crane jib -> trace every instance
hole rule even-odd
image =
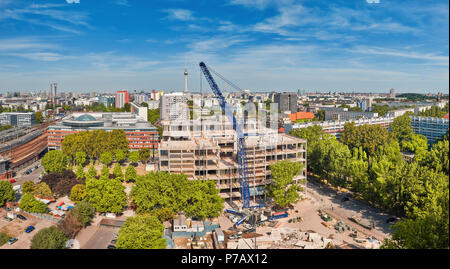
[[[239,179],[241,196],[241,200],[243,204],[243,208],[250,208],[250,193],[249,188],[248,165],[246,151],[245,136],[247,136],[243,131],[243,124],[239,123],[234,115],[229,108],[229,106],[211,74],[204,62],[200,62],[200,67],[214,94],[219,99],[220,105],[225,112],[226,115],[233,124],[233,128],[236,132],[237,136],[237,158],[239,174]]]

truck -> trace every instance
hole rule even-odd
[[[352,221],[369,230],[370,230],[375,227],[374,223],[370,221],[366,220],[362,220],[362,219],[356,216],[351,216],[353,217],[348,218]]]
[[[277,219],[289,217],[287,216],[289,215],[287,211],[283,211],[281,212],[277,212],[272,214],[272,216],[268,219],[271,221]]]
[[[224,210],[228,213],[236,215],[243,216],[244,214],[244,213],[236,211],[237,210],[229,209]]]

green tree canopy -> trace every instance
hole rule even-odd
[[[75,202],[79,202],[83,200],[86,197],[87,193],[86,186],[81,184],[76,184],[72,189],[70,195],[70,200]]]
[[[285,160],[276,163],[270,166],[271,173],[273,178],[272,183],[268,187],[268,195],[273,198],[275,203],[281,207],[285,208],[288,204],[297,202],[300,197],[297,191],[302,191],[301,186],[297,183],[295,183],[294,178],[302,173],[304,166],[301,162],[292,162]]]
[[[117,241],[117,247],[120,249],[166,249],[166,239],[163,238],[164,232],[164,227],[157,217],[150,215],[139,215],[135,217],[130,217],[125,221],[124,225],[120,228]]]
[[[22,196],[22,197],[19,203],[19,207],[23,210],[28,212],[41,213],[47,213],[48,209],[45,203],[39,201],[34,198],[32,194],[28,193],[27,193]]]
[[[135,167],[131,165],[129,166],[128,166],[125,172],[125,178],[126,182],[132,182],[136,181],[137,177],[137,173]]]
[[[131,153],[130,151],[129,158],[130,162],[135,163],[139,160],[139,152],[137,151],[132,151]]]
[[[75,208],[71,210],[72,213],[77,219],[83,227],[86,227],[90,223],[93,218],[95,213],[95,209],[88,201],[84,200],[76,204]]]
[[[113,156],[111,152],[103,152],[101,155],[100,159],[101,163],[102,163],[108,166],[113,162]]]
[[[150,158],[150,149],[148,148],[144,148],[146,149],[140,149],[139,152],[139,160],[143,163],[147,163]]]
[[[52,198],[53,196],[53,194],[50,188],[45,182],[42,182],[33,187],[35,188],[33,190],[33,195],[38,196],[42,198]]]
[[[34,188],[34,182],[30,180],[25,181],[22,185],[22,193],[32,193]]]
[[[0,181],[0,206],[4,206],[2,205],[6,202],[12,201],[16,201],[16,194],[11,183],[8,181]]]
[[[68,239],[62,231],[55,226],[52,226],[47,228],[42,229],[36,233],[33,237],[31,241],[31,249],[64,249],[66,242]]]
[[[42,158],[41,163],[47,173],[52,173],[56,172],[60,173],[64,171],[68,165],[69,159],[63,152],[58,150],[53,150],[55,151],[50,151]]]
[[[118,149],[117,151],[116,149],[115,156],[115,160],[120,163],[121,162],[122,162],[126,159],[126,155],[124,151],[120,149]]]
[[[131,194],[133,201],[137,208],[137,213],[150,213],[158,210],[164,208],[170,209],[174,212],[185,212],[187,216],[200,218],[213,217],[218,216],[223,206],[223,199],[220,197],[213,181],[188,180],[186,176],[182,174],[170,174],[163,172],[152,172],[144,176],[138,177],[135,185],[132,189]]]
[[[85,152],[81,151],[80,151],[75,154],[75,158],[74,158],[76,165],[80,166],[84,166],[85,162],[86,164],[86,159],[87,157]]]
[[[86,199],[96,210],[96,211],[105,213],[108,212],[117,213],[121,213],[123,209],[127,204],[127,196],[125,192],[125,188],[119,180],[115,179],[105,179],[101,177],[100,179],[86,179],[86,183],[87,193]]]

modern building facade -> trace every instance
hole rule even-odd
[[[289,111],[292,113],[296,113],[298,109],[297,105],[298,97],[296,93],[290,92],[286,92],[282,93],[276,93],[274,96],[274,103],[277,103],[278,105],[279,110],[284,111]]]
[[[115,96],[99,96],[98,99],[98,103],[102,104],[106,107],[111,107],[115,105]]]
[[[144,148],[149,148],[156,151],[158,149],[159,141],[159,136],[157,128],[137,115],[132,113],[73,113],[55,124],[48,127],[48,145],[49,149],[54,149],[58,150],[62,148],[62,142],[65,136],[71,134],[87,130],[100,130],[111,131],[115,129],[120,129],[124,130],[128,141],[130,150],[138,150]]]
[[[327,110],[323,113],[325,114],[325,119],[326,121],[335,120],[351,120],[366,119],[370,119],[378,117],[378,113],[370,112],[366,112],[348,111],[335,111]],[[345,109],[347,110],[347,108],[343,108]]]
[[[164,94],[160,99],[160,116],[161,120],[185,120],[189,119],[189,110],[187,104],[188,99],[185,93],[179,92]]]
[[[377,118],[370,119],[348,120],[327,121],[319,122],[306,122],[302,123],[286,124],[284,127],[286,135],[293,129],[300,129],[305,128],[316,125],[321,126],[324,132],[333,135],[339,139],[344,129],[345,122],[346,123],[354,122],[356,126],[365,125],[363,124],[375,125],[377,124],[382,126],[388,128],[393,121],[395,117],[381,117]]]
[[[116,108],[123,108],[126,103],[129,103],[129,92],[127,91],[117,91],[116,93],[115,100],[115,104]]]
[[[427,117],[423,117],[411,116],[411,124],[413,131],[417,134],[424,135],[427,139],[429,144],[433,144],[440,140],[447,131],[449,127],[449,119],[441,118]]]
[[[28,127],[36,124],[36,114],[33,112],[5,112],[0,114],[0,124],[3,125],[10,125],[16,127]]]

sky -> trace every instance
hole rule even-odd
[[[151,90],[178,91],[184,89],[184,69],[186,65],[189,73],[189,90],[198,91],[202,83],[202,90],[207,92],[206,81],[200,82],[199,62],[203,61],[242,89],[254,91],[293,91],[300,90],[323,91],[388,92],[392,87],[398,92],[448,92],[449,82],[449,2],[445,0],[196,0],[148,0],[0,0],[0,92],[49,90],[52,82],[58,83],[58,91],[82,91]],[[219,86],[228,91],[228,86],[218,81]]]

